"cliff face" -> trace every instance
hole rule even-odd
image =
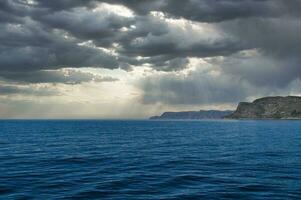
[[[149,119],[154,119],[158,120],[163,119],[221,119],[228,115],[229,115],[234,112],[232,111],[224,111],[212,110],[204,111],[206,110],[203,110],[199,111],[194,111],[176,112],[165,112],[160,116],[154,116]]]
[[[293,96],[288,96],[286,97],[267,97],[261,98],[256,100],[251,103],[243,102],[239,103],[238,107],[234,113],[225,118],[241,119],[245,118],[246,119],[301,119],[301,97]]]

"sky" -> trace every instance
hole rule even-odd
[[[301,55],[301,0],[295,0],[130,0],[0,0],[0,118],[88,118],[111,119],[141,119],[167,111],[175,111],[209,109],[235,109],[238,102],[251,101],[259,97],[277,95],[301,95]]]

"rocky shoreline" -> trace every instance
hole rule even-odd
[[[235,112],[224,118],[231,119],[301,119],[301,97],[295,96],[288,96],[286,97],[276,96],[274,97],[266,97],[257,99],[250,103],[248,102],[240,102]]]
[[[232,111],[226,110],[227,111],[215,110],[186,111],[178,112],[164,112],[163,115],[150,117],[151,120],[170,120],[168,119],[177,120],[187,120],[210,119],[254,119],[258,120],[262,119],[267,120],[279,119],[286,120],[301,120],[301,97],[295,96],[288,96],[284,97],[278,96],[273,96],[271,97],[265,97],[257,99],[252,102],[240,102],[237,107],[236,111]]]

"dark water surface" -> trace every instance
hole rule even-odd
[[[297,199],[301,199],[301,121],[296,121],[0,121],[0,199],[154,199]]]

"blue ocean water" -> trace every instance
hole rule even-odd
[[[78,120],[70,121],[66,120],[56,121],[23,121],[5,120],[0,122],[0,199],[155,199],[286,199],[301,199],[301,121],[100,121]]]

